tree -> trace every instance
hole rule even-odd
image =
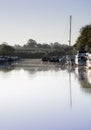
[[[80,51],[84,50],[82,51],[89,51],[87,52],[91,51],[91,24],[90,24],[88,25],[87,25],[81,28],[80,31],[80,35],[77,39],[76,43],[75,43],[74,47]]]
[[[35,40],[31,39],[29,39],[26,46],[29,47],[33,48],[36,47],[37,47],[37,42]]]
[[[1,44],[0,47],[0,54],[3,55],[12,55],[13,54],[15,50],[12,46],[4,44]]]
[[[46,43],[43,43],[42,46],[44,48],[48,48],[46,49],[50,48],[50,45]]]
[[[61,45],[60,43],[56,42],[53,44],[53,48],[55,49],[59,49]]]

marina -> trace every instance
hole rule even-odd
[[[75,1],[69,0],[0,0],[0,130],[91,130],[91,0],[76,0]]]

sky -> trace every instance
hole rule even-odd
[[[33,39],[35,40],[39,43],[51,43],[58,42],[62,44],[68,44],[69,36],[69,18],[71,14],[72,16],[72,45],[75,44],[76,40],[79,35],[79,31],[81,27],[91,23],[91,0],[0,0],[0,43],[5,42],[6,42],[10,45],[13,45],[18,44],[22,45],[26,44],[29,39]]]

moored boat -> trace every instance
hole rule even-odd
[[[79,66],[86,66],[86,63],[88,55],[86,52],[78,52],[76,56],[75,57],[75,64]]]
[[[88,55],[87,59],[86,64],[88,68],[91,68],[91,53],[88,53]]]
[[[8,62],[14,62],[20,59],[18,58],[20,57],[14,56],[0,56],[0,63],[2,64]]]

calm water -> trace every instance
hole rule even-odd
[[[8,66],[10,67],[1,67],[0,70],[0,130],[91,130],[91,70],[88,70],[84,68],[77,69],[79,68],[72,69],[63,67],[30,67],[23,68],[21,67],[12,67]]]

